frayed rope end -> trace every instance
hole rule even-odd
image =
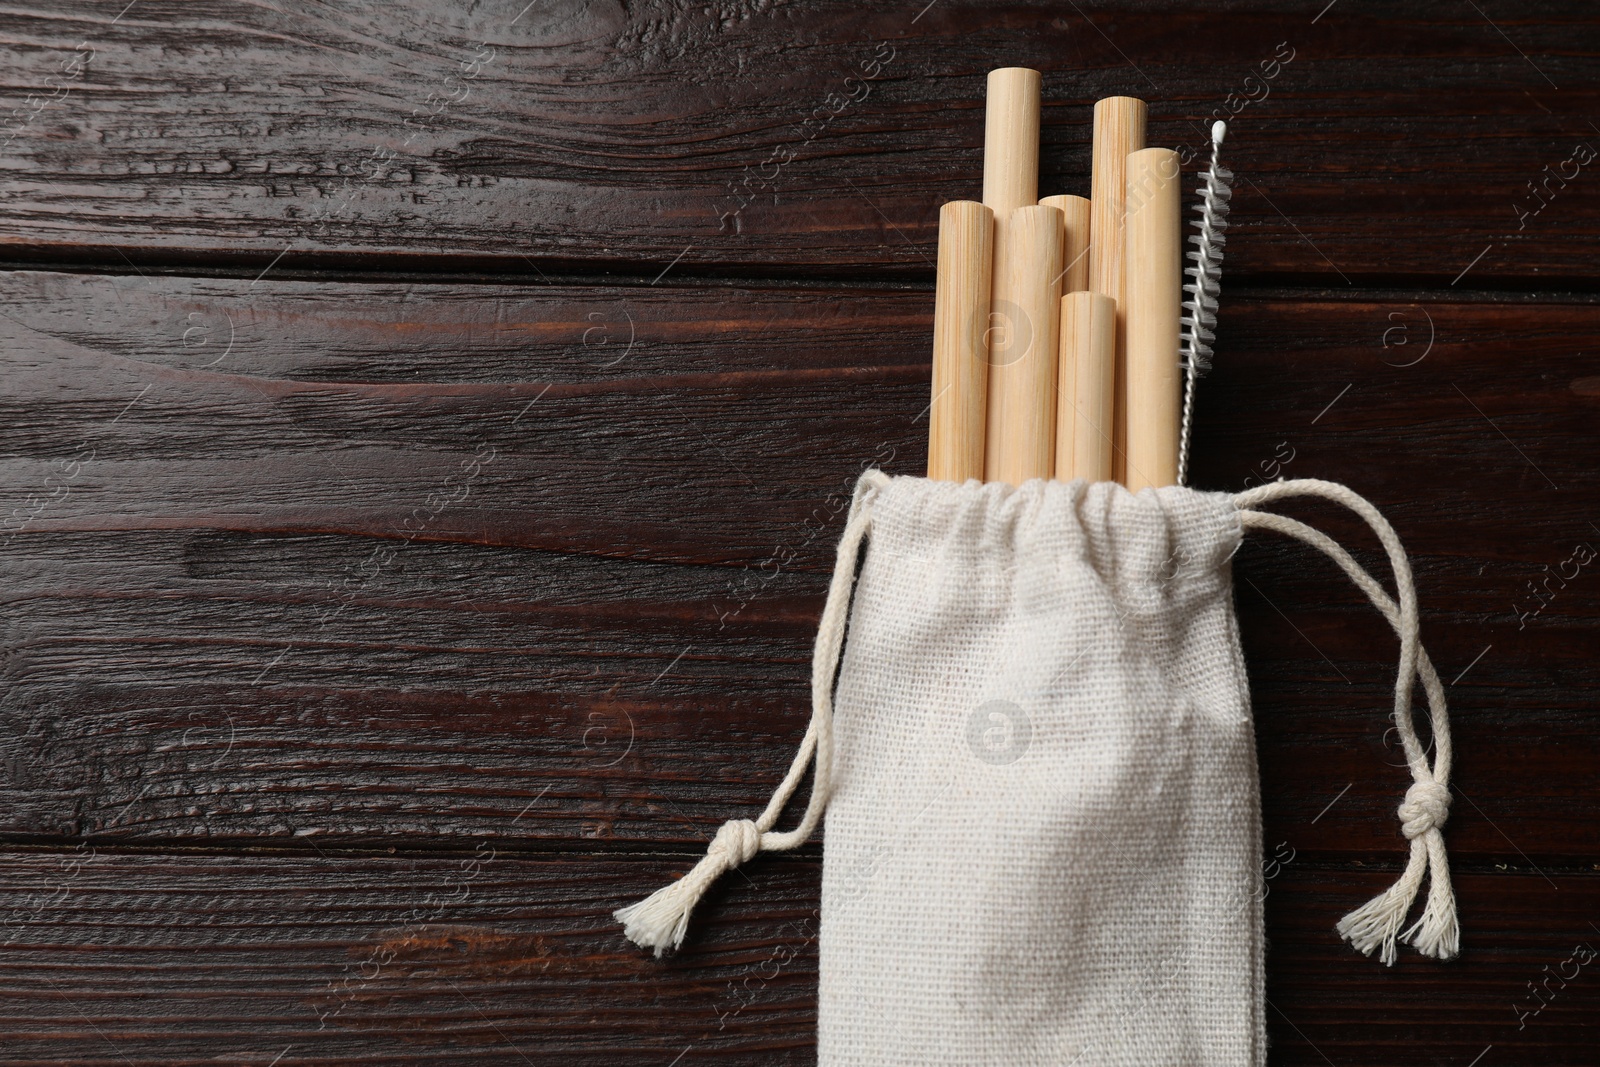
[[[681,879],[643,900],[613,912],[613,917],[623,924],[625,936],[640,947],[654,950],[654,955],[660,959],[668,949],[677,949],[683,941],[693,903],[684,904],[682,892],[676,892],[686,879]]]
[[[1396,944],[1400,929],[1413,898],[1411,894],[1406,893],[1399,883],[1343,917],[1337,925],[1337,931],[1359,951],[1369,956],[1376,950],[1380,950],[1379,957],[1384,964],[1392,966],[1397,956]]]
[[[690,915],[708,888],[724,873],[746,862],[761,850],[761,832],[754,821],[732,820],[722,825],[702,859],[683,877],[636,903],[616,910],[613,915],[624,927],[624,935],[638,946],[652,950],[657,958],[680,947],[686,935]]]
[[[1422,954],[1441,960],[1453,959],[1459,954],[1460,938],[1459,924],[1454,913],[1441,916],[1429,907],[1418,921],[1401,936]]]
[[[1402,935],[1403,939],[1423,954],[1441,960],[1454,959],[1460,952],[1460,930],[1455,902],[1447,871],[1441,869],[1441,864],[1430,857],[1430,891],[1424,911],[1419,920]]]

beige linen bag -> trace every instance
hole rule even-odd
[[[820,936],[819,1064],[831,1065],[1252,1065],[1265,1063],[1261,831],[1252,723],[1232,599],[1230,561],[1245,528],[1266,528],[1298,538],[1332,556],[1390,619],[1402,641],[1394,715],[1415,778],[1400,812],[1411,860],[1396,886],[1343,919],[1339,930],[1361,950],[1392,962],[1399,939],[1434,957],[1454,956],[1459,938],[1440,828],[1447,814],[1450,747],[1442,688],[1420,645],[1409,565],[1393,531],[1371,505],[1343,487],[1319,481],[1278,482],[1235,496],[1172,487],[1132,494],[1114,483],[955,484],[867,472],[858,483],[816,643],[812,723],[790,772],[758,819],[727,822],[695,869],[646,900],[616,912],[632,941],[661,953],[681,945],[693,905],[715,877],[759,852],[798,846],[826,814]],[[1394,567],[1398,604],[1339,546],[1309,526],[1255,507],[1292,495],[1315,495],[1351,506],[1379,534]],[[1409,699],[1418,675],[1431,701],[1432,762],[1412,727]],[[814,758],[811,800],[796,830],[772,828]],[[1421,918],[1401,932],[1424,877],[1430,888]],[[871,541],[856,582],[858,550]]]

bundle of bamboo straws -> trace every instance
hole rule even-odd
[[[940,216],[928,474],[931,479],[1002,481],[1017,485],[1034,478],[1118,480],[1131,490],[1177,483],[1182,379],[1179,352],[1183,276],[1179,160],[1173,149],[1145,148],[1146,104],[1129,97],[1102,98],[1094,107],[1091,196],[1057,195],[1038,199],[1041,75],[1030,68],[1003,68],[988,75],[982,202],[956,201],[943,205]]]

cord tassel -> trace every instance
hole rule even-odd
[[[790,768],[760,816],[754,820],[730,820],[720,827],[703,858],[684,876],[641,901],[616,910],[612,915],[623,924],[625,937],[641,947],[651,949],[658,958],[682,945],[693,910],[715,880],[762,852],[793,849],[808,839],[820,820],[826,804],[831,777],[832,749],[832,689],[842,649],[858,555],[870,525],[870,502],[890,478],[879,470],[868,470],[857,481],[846,526],[838,547],[835,567],[819,626],[813,657],[811,723]],[[772,829],[814,757],[815,767],[813,787],[805,813],[795,830],[779,832]]]
[[[1322,551],[1336,562],[1386,617],[1401,641],[1400,664],[1393,717],[1414,779],[1398,809],[1402,832],[1410,843],[1406,870],[1390,888],[1340,919],[1336,930],[1364,955],[1377,951],[1383,964],[1392,965],[1397,957],[1397,942],[1404,941],[1431,958],[1450,959],[1459,954],[1460,932],[1442,829],[1448,817],[1451,800],[1448,784],[1452,752],[1444,688],[1422,645],[1415,593],[1409,562],[1394,529],[1368,501],[1341,485],[1309,479],[1271,483],[1235,496],[1242,526],[1284,533]],[[1268,512],[1247,510],[1249,506],[1295,495],[1317,496],[1345,505],[1366,520],[1382,542],[1393,566],[1398,599],[1391,599],[1381,585],[1335,540],[1301,522]],[[1414,729],[1411,706],[1412,689],[1419,677],[1428,699],[1435,754],[1431,766]],[[1430,882],[1427,900],[1419,920],[1401,932],[1425,877]]]
[[[1440,828],[1448,817],[1450,792],[1433,780],[1414,782],[1398,810],[1403,832],[1411,843],[1407,867],[1400,880],[1383,894],[1344,917],[1336,928],[1361,952],[1369,954],[1381,947],[1380,959],[1391,966],[1396,958],[1396,940],[1407,941],[1425,955],[1448,960],[1458,953],[1459,933]],[[1431,885],[1423,916],[1402,934],[1399,930],[1415,899],[1425,872]]]
[[[638,903],[616,910],[613,916],[623,923],[625,936],[640,947],[652,949],[658,959],[668,950],[678,948],[683,941],[693,909],[710,886],[723,874],[745,863],[761,850],[761,833],[752,820],[730,820],[720,828],[704,856],[687,874]]]

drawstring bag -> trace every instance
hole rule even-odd
[[[1411,857],[1392,888],[1351,912],[1337,928],[1356,948],[1392,964],[1401,940],[1438,959],[1457,954],[1458,931],[1441,828],[1448,814],[1450,747],[1443,687],[1421,647],[1410,564],[1393,530],[1372,505],[1345,487],[1317,480],[1280,481],[1234,495],[1171,487],[1132,493],[1113,482],[953,483],[867,472],[858,481],[814,648],[812,720],[792,767],[759,817],[726,822],[694,869],[645,900],[615,912],[629,938],[659,955],[682,944],[694,905],[714,879],[760,852],[794,848],[826,817],[819,945],[819,1063],[823,1065],[1229,1065],[1265,1063],[1263,886],[1260,805],[1249,697],[1233,605],[1230,561],[1247,529],[1292,536],[1332,557],[1389,620],[1401,642],[1393,715],[1414,779],[1398,812]],[[1319,497],[1351,508],[1378,534],[1394,571],[1394,598],[1330,537],[1265,507],[1293,496]],[[814,762],[812,795],[795,829],[775,830],[780,812]],[[1419,676],[1431,708],[1432,761],[1412,726],[1411,697]],[[1426,904],[1410,927],[1405,921],[1426,878]]]

